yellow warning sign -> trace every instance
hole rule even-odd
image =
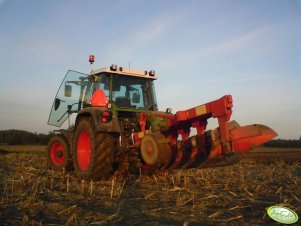
[[[206,106],[205,105],[201,105],[197,107],[196,108],[196,115],[199,116],[207,113],[206,108]]]

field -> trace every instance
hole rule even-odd
[[[42,154],[46,152],[46,145],[0,145],[0,154],[2,149],[2,152],[17,153],[34,154]]]
[[[0,146],[1,150],[8,150],[8,152],[0,151],[0,225],[160,225],[279,225],[267,216],[266,209],[273,205],[284,205],[296,211],[300,218],[301,212],[301,150],[270,149],[264,148],[241,156],[240,162],[234,165],[215,168],[187,170],[179,170],[171,172],[162,172],[155,176],[142,175],[138,176],[131,175],[114,177],[106,181],[78,181],[72,172],[55,172],[47,168],[46,158],[44,154],[45,147],[34,146],[30,147],[10,147]]]

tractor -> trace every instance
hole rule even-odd
[[[210,167],[232,164],[238,161],[238,153],[246,152],[270,140],[277,135],[271,128],[258,124],[243,126],[234,121],[230,121],[233,104],[232,95],[226,95],[216,100],[185,110],[177,111],[174,115],[169,107],[166,111],[159,111],[155,91],[154,82],[157,78],[155,71],[137,70],[131,68],[119,67],[114,64],[109,67],[93,70],[87,74],[69,70],[65,76],[59,88],[53,103],[47,124],[59,127],[68,119],[70,128],[55,130],[55,134],[50,140],[47,147],[47,157],[50,167],[55,170],[74,170],[79,179],[99,180],[108,178],[118,171],[127,172],[142,172],[152,173],[161,170],[184,169]],[[209,118],[216,118],[219,126],[213,130],[206,130],[207,124]],[[70,127],[70,119],[72,114],[76,115],[74,124]],[[90,63],[95,62],[92,54],[89,59]],[[195,134],[190,136],[191,131],[194,127]]]

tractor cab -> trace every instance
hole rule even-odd
[[[114,110],[121,111],[130,111],[135,112],[154,111],[158,110],[153,81],[156,79],[154,71],[142,71],[119,67],[113,65],[108,68],[102,68],[91,72],[91,74],[86,74],[70,70],[67,73],[59,88],[52,107],[48,121],[48,124],[55,126],[60,127],[71,114],[76,113],[87,107],[96,107],[99,100],[97,93],[101,92],[102,101],[108,105]]]

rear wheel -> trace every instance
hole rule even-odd
[[[70,146],[67,140],[64,136],[60,135],[56,135],[50,139],[47,146],[47,155],[48,163],[51,168],[55,170],[60,170],[64,169],[67,170],[71,170],[72,168],[72,158],[70,152]]]
[[[106,133],[101,133],[96,131],[92,119],[88,117],[85,117],[80,119],[76,127],[73,142],[72,148],[74,165],[75,171],[78,177],[82,179],[103,179],[107,178],[113,174],[114,170],[114,153],[116,142],[116,138],[112,134]]]

